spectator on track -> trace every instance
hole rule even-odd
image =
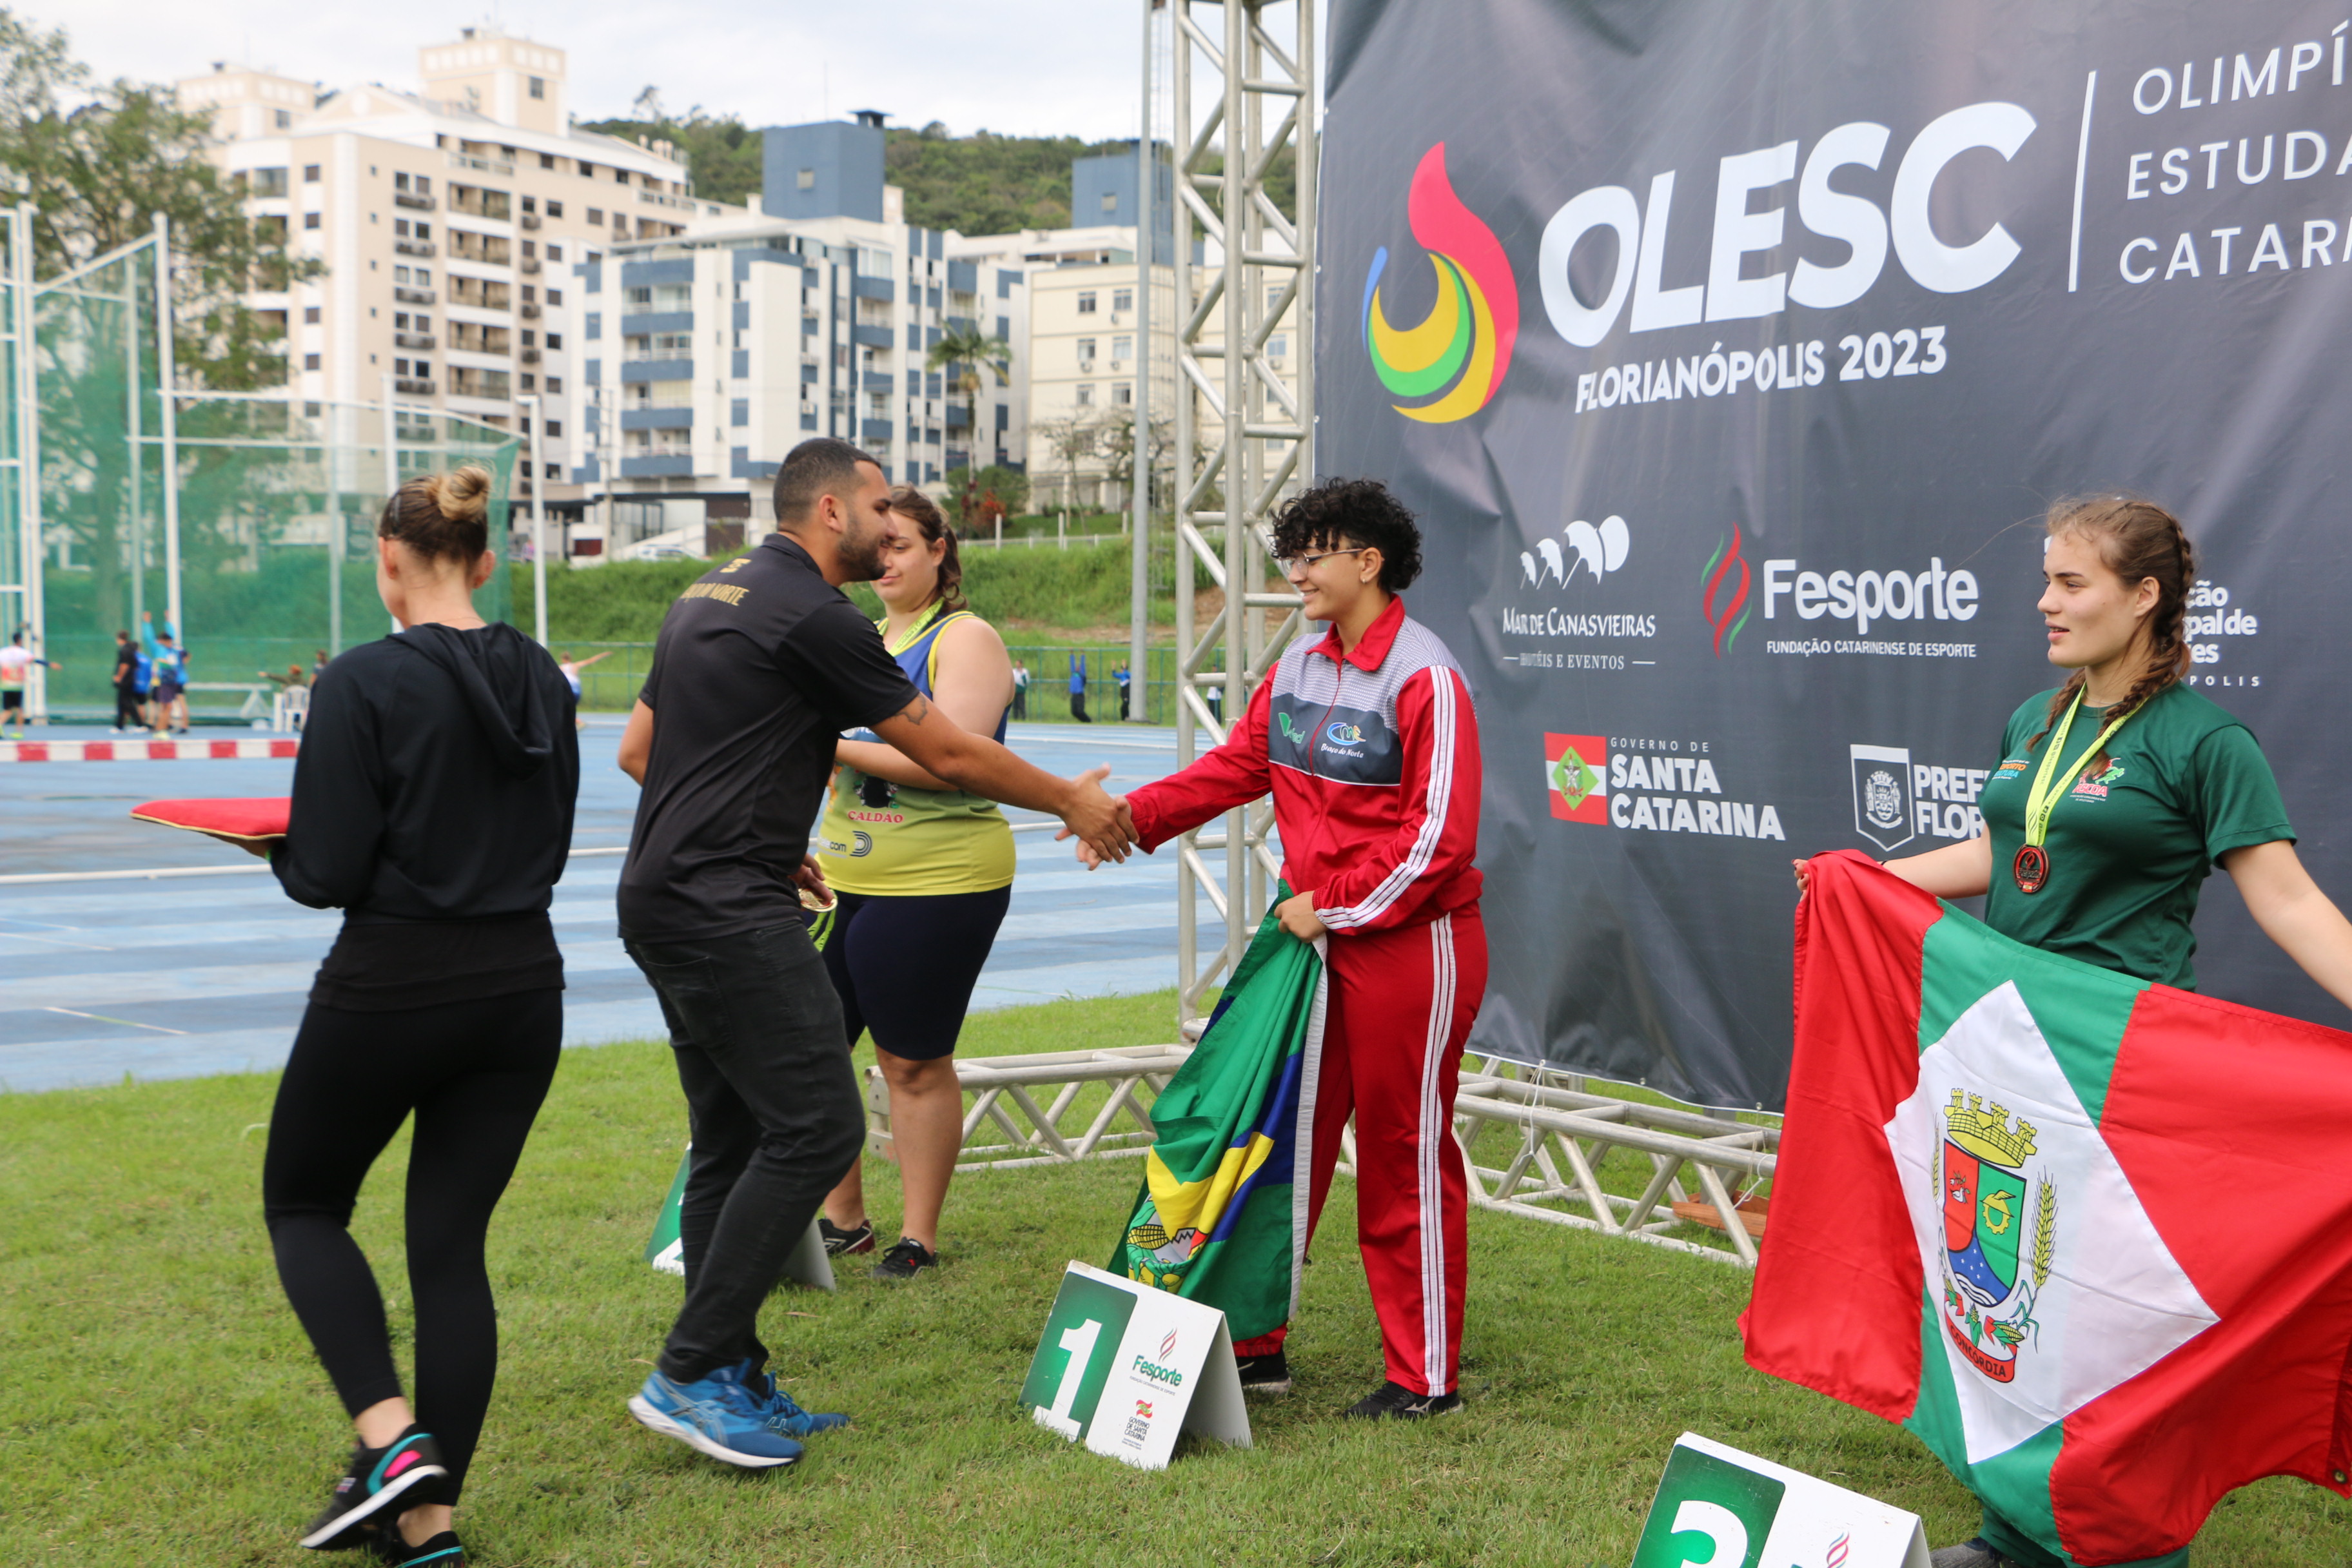
[[[1027,717],[1027,696],[1032,679],[1024,662],[1016,661],[1013,667],[1014,686],[1012,712],[1013,719],[1025,721]]]
[[[27,724],[25,702],[26,685],[29,671],[35,666],[59,669],[63,666],[37,657],[26,646],[26,633],[20,628],[5,647],[0,647],[0,733],[4,733],[12,716],[21,739]]]
[[[1070,656],[1069,693],[1069,708],[1073,719],[1081,723],[1092,723],[1086,708],[1087,689],[1087,672],[1086,657],[1083,652],[1075,652]]]
[[[143,654],[128,631],[118,631],[116,658],[110,679],[116,694],[117,706],[112,727],[113,732],[121,733],[145,727],[144,700],[145,680]]]

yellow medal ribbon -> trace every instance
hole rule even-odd
[[[2075,715],[2083,706],[2084,694],[2079,691],[2049,740],[2049,744],[2030,786],[2025,816],[2025,839],[2013,862],[2012,875],[2022,893],[2032,894],[2047,882],[2050,858],[2043,846],[2054,806],[2074,784],[2091,758],[2100,753],[2133,714],[2129,711],[2108,723],[2097,737],[2063,774],[2056,774],[2057,763],[2063,751]]]

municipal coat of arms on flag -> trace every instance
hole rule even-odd
[[[1145,1154],[1145,1176],[1108,1269],[1223,1310],[1235,1341],[1262,1336],[1292,1319],[1307,1230],[1307,1189],[1300,1155],[1312,1145],[1313,1092],[1324,1018],[1324,970],[1318,949],[1285,932],[1269,910],[1192,1055],[1174,1075],[1151,1109],[1157,1139]],[[1276,889],[1276,904],[1291,895],[1286,885]]]
[[[2013,942],[1849,851],[1814,858],[1797,919],[1795,1053],[1767,1246],[1743,1325],[1749,1364],[1909,1426],[2000,1518],[2058,1562],[2087,1568],[2159,1556],[2185,1548],[2225,1492],[2265,1475],[2294,1475],[2352,1497],[2352,1162],[2343,1156],[2352,1116],[2352,1035],[2158,985]]]

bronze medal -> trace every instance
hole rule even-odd
[[[2031,895],[2038,892],[2046,883],[2049,875],[2050,864],[2048,853],[2041,846],[2029,844],[2020,848],[2013,861],[2012,873],[2015,883],[2021,893]]]

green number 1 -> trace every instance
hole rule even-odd
[[[1060,1332],[1058,1347],[1068,1353],[1051,1407],[1036,1412],[1038,1423],[1073,1440],[1080,1436],[1080,1424],[1071,1413],[1104,1324],[1099,1320],[1088,1319]]]

